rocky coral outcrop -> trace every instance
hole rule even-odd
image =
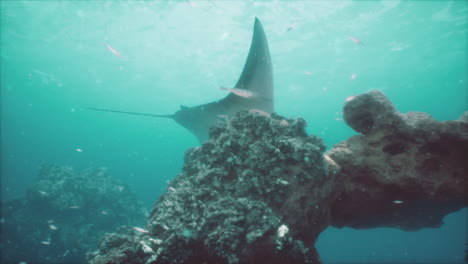
[[[220,123],[211,128],[209,140],[200,147],[191,149],[186,153],[184,171],[170,183],[167,190],[154,207],[147,224],[148,233],[138,241],[127,235],[125,241],[134,241],[131,248],[139,248],[140,256],[146,255],[146,261],[135,263],[317,263],[317,254],[313,246],[313,240],[328,224],[329,209],[323,206],[332,196],[333,189],[330,185],[330,177],[326,171],[323,160],[325,146],[319,138],[307,135],[305,131],[306,122],[302,119],[286,120],[276,114],[269,117],[258,113],[240,112],[227,123]],[[123,263],[125,258],[122,252],[122,244],[113,250],[109,248],[107,242],[125,234],[120,233],[105,237],[99,251],[90,254],[90,263]],[[150,242],[149,238],[155,239],[161,243]],[[108,258],[102,258],[106,249]]]
[[[302,119],[288,120],[274,114],[270,116],[257,112],[240,112],[227,122],[219,123],[212,127],[209,140],[200,147],[191,149],[186,153],[184,171],[173,180],[153,208],[145,229],[137,233],[127,229],[105,236],[98,250],[88,254],[91,264],[116,263],[144,263],[148,264],[197,263],[321,263],[313,245],[319,234],[329,226],[363,228],[386,226],[409,230],[440,225],[443,215],[467,206],[467,167],[463,160],[467,155],[468,132],[466,118],[458,121],[439,122],[422,113],[399,114],[383,94],[375,91],[348,99],[344,109],[346,122],[358,132],[363,133],[337,145],[324,156],[325,146],[319,138],[307,135],[305,131],[306,122]]]
[[[414,230],[424,227],[439,227],[445,215],[468,205],[468,164],[465,160],[468,156],[468,120],[466,112],[458,121],[436,121],[425,113],[411,112],[404,114],[398,112],[390,101],[380,91],[372,91],[361,95],[348,98],[344,107],[344,119],[349,126],[363,134],[354,136],[336,145],[326,154],[341,166],[339,185],[343,188],[343,192],[332,206],[332,225],[339,227],[346,226],[357,228],[394,227],[406,230]]]
[[[2,203],[2,239],[0,245],[2,263],[84,263],[86,259],[86,253],[97,246],[98,240],[105,232],[111,232],[122,225],[143,224],[147,215],[142,203],[137,200],[134,193],[130,191],[129,187],[108,175],[106,169],[89,169],[77,174],[70,168],[49,165],[41,168],[37,182],[28,189],[26,197]]]

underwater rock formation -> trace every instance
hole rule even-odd
[[[186,154],[183,172],[174,179],[152,210],[147,225],[148,233],[140,233],[137,238],[127,231],[105,236],[99,250],[90,254],[90,263],[127,263],[131,254],[132,263],[302,263],[317,263],[317,254],[313,246],[313,240],[328,224],[329,208],[323,206],[333,195],[332,180],[327,176],[322,153],[326,150],[322,140],[314,136],[308,136],[305,131],[306,123],[303,119],[286,120],[274,114],[269,117],[261,114],[244,111],[239,113],[226,123],[219,123],[212,127],[209,140],[200,147],[190,149]]]
[[[365,133],[338,144],[324,156],[325,147],[322,140],[305,132],[306,123],[303,119],[287,120],[275,114],[270,116],[257,112],[240,112],[231,119],[214,125],[210,131],[210,139],[200,147],[190,149],[185,156],[185,165],[181,174],[174,179],[154,206],[144,230],[137,231],[126,228],[104,236],[98,249],[87,256],[92,264],[114,263],[183,264],[208,263],[321,263],[314,245],[320,233],[330,225],[363,228],[382,226],[398,227],[407,230],[425,226],[437,227],[442,216],[466,206],[467,194],[466,188],[467,168],[461,161],[466,154],[467,134],[467,123],[463,121],[443,122],[434,121],[424,114],[399,114],[380,92],[370,92],[348,101],[345,106],[345,119],[356,131]],[[435,220],[426,216],[437,213]]]
[[[1,253],[1,263],[84,263],[86,259],[86,252],[95,249],[98,243],[98,239],[106,232],[110,232],[123,225],[139,224],[144,223],[147,212],[128,187],[119,181],[108,176],[105,169],[86,170],[80,173],[76,173],[70,168],[54,166],[43,166],[40,171],[37,182],[27,190],[26,197],[9,201],[2,203],[2,236],[0,245]]]
[[[465,159],[468,155],[468,116],[466,112],[459,120],[441,122],[433,119],[426,113],[411,112],[404,114],[398,112],[390,101],[380,91],[372,91],[355,97],[348,98],[344,108],[344,120],[353,129],[363,134],[354,136],[343,142],[336,145],[326,154],[341,166],[339,181],[343,192],[332,206],[332,225],[338,227],[347,226],[355,228],[391,227],[407,230],[414,230],[424,227],[439,227],[445,215],[458,210],[467,205],[468,191],[468,164]]]

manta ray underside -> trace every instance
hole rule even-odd
[[[88,108],[94,110],[147,116],[171,118],[194,134],[198,139],[202,143],[208,139],[209,129],[219,118],[225,116],[229,117],[241,110],[257,109],[269,113],[274,112],[274,104],[273,97],[274,93],[272,65],[266,36],[262,26],[259,20],[255,18],[252,41],[249,53],[242,73],[234,88],[250,91],[254,95],[247,98],[231,93],[225,97],[217,101],[192,107],[187,107],[181,106],[180,110],[171,115],[158,115],[119,111],[96,108]]]

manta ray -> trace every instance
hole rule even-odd
[[[93,110],[148,116],[174,119],[177,123],[184,127],[197,137],[200,143],[204,142],[208,139],[209,129],[220,117],[229,117],[242,110],[248,110],[253,109],[262,111],[268,113],[274,112],[274,98],[273,77],[272,64],[266,36],[263,27],[257,17],[255,19],[251,44],[247,59],[239,79],[232,90],[238,90],[247,91],[253,95],[246,98],[235,93],[231,93],[219,100],[205,104],[191,107],[181,106],[181,109],[173,114],[165,115],[149,114],[112,110],[97,108],[88,108]]]

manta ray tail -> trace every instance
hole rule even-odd
[[[162,115],[150,114],[142,113],[130,112],[122,111],[112,110],[96,108],[87,108],[87,109],[99,111],[110,112],[119,113],[135,115],[150,116],[155,117],[170,118],[174,118],[174,115]]]

